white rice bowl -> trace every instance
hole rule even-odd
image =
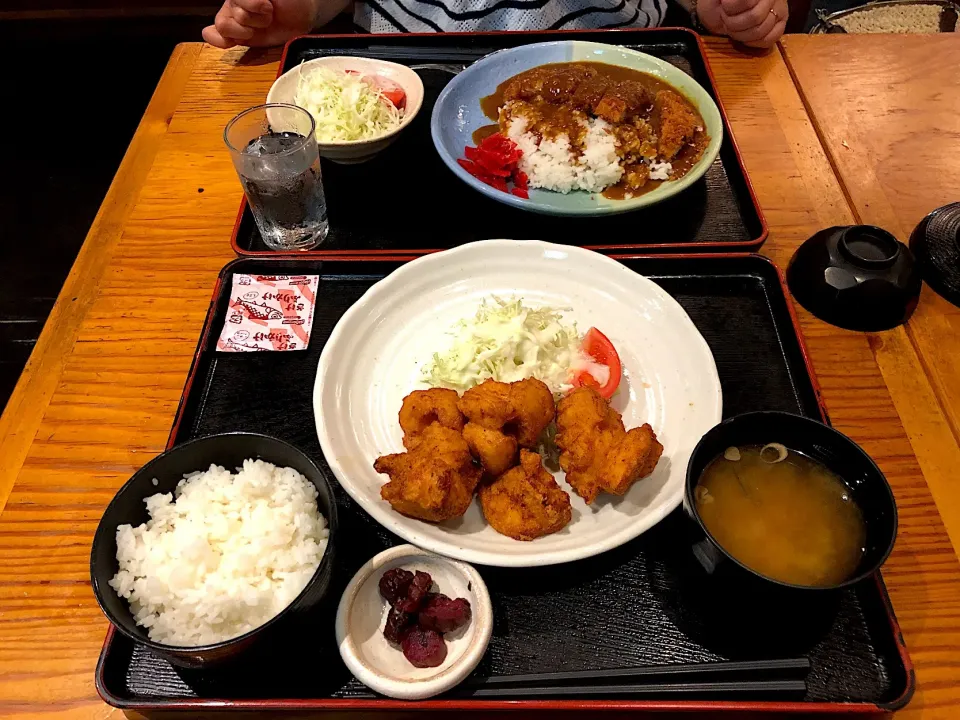
[[[119,525],[116,536],[119,571],[108,583],[120,596],[128,600],[136,623],[146,629],[151,640],[172,646],[193,647],[221,642],[247,633],[274,618],[300,594],[315,573],[326,550],[328,534],[326,523],[317,506],[317,488],[293,468],[282,468],[260,460],[246,460],[235,474],[217,465],[184,477],[173,493],[157,494],[144,499],[151,519],[137,527]]]

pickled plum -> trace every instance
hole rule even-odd
[[[409,587],[414,579],[414,574],[407,570],[400,568],[395,568],[385,572],[381,577],[379,583],[379,590],[382,597],[393,605],[400,599],[405,597]]]
[[[406,596],[393,603],[397,608],[405,612],[414,613],[418,611],[424,599],[430,592],[433,582],[432,578],[428,573],[417,571],[406,592]]]
[[[428,573],[420,571],[413,572],[399,568],[393,568],[382,575],[379,581],[379,593],[391,605],[382,633],[389,642],[400,645],[405,657],[417,668],[436,667],[443,663],[448,653],[442,633],[453,631],[471,621],[472,613],[469,601],[463,598],[452,599],[445,594],[432,592],[433,580]]]
[[[438,631],[418,628],[412,628],[404,637],[401,644],[404,655],[412,665],[419,668],[436,667],[442,664],[447,654],[447,649],[442,635]]]
[[[442,633],[451,632],[469,622],[471,618],[471,608],[469,602],[463,598],[451,599],[446,595],[437,593],[429,596],[423,603],[419,612],[418,621],[419,628],[435,630]]]
[[[412,626],[415,618],[412,614],[403,612],[399,610],[395,607],[391,607],[387,617],[383,632],[385,638],[390,642],[396,644],[400,644],[405,634]]]

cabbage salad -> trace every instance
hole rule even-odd
[[[562,314],[571,308],[547,307],[532,308],[525,306],[521,299],[505,300],[494,296],[491,302],[483,301],[473,318],[460,321],[451,332],[455,340],[448,351],[434,354],[432,362],[423,369],[424,381],[432,386],[450,388],[462,393],[488,379],[509,383],[532,377],[543,381],[557,398],[571,389],[574,373],[586,370],[601,384],[606,384],[610,369],[595,362],[581,349],[582,337],[578,334],[575,322],[565,325]]]
[[[305,74],[300,73],[293,102],[311,113],[316,123],[316,138],[319,143],[366,140],[381,136],[398,128],[403,114],[384,94],[382,90],[359,74],[333,70],[325,67],[315,67]]]

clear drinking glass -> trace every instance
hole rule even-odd
[[[276,250],[298,250],[314,248],[326,238],[329,228],[313,119],[309,112],[297,106],[285,104],[267,104],[248,109],[231,120],[225,128],[224,137],[258,227],[267,246]]]

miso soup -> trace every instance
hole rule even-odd
[[[819,462],[777,444],[764,446],[752,445],[730,448],[706,467],[695,490],[695,504],[700,517],[713,537],[730,555],[760,574],[787,583],[806,586],[828,586],[842,582],[855,573],[864,552],[866,529],[862,514],[841,479]]]

